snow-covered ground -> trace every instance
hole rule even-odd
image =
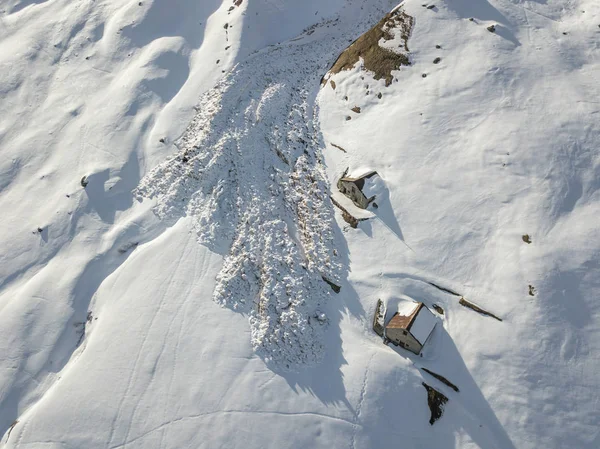
[[[336,88],[318,82],[343,49],[397,5],[393,0],[241,0],[94,0],[7,0],[0,3],[0,442],[5,447],[71,448],[374,447],[393,444],[409,448],[597,448],[600,444],[600,313],[595,306],[600,295],[600,120],[600,5],[593,0],[439,0],[431,10],[414,0],[403,1],[403,9],[416,20],[408,44],[412,65],[397,72],[390,87],[357,68],[332,75]],[[384,300],[389,314],[409,298],[445,309],[421,357],[384,345],[370,327],[378,298]],[[374,217],[350,229],[328,198],[345,168],[356,173],[375,169],[380,175]],[[449,397],[443,417],[430,427],[424,380]],[[501,322],[459,305],[459,298],[430,284],[454,291],[502,318]],[[461,389],[455,392],[419,368],[441,373]],[[342,286],[337,295],[321,277]]]

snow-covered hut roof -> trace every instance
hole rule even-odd
[[[362,175],[357,177],[350,177],[346,176],[342,177],[340,181],[348,182],[352,182],[356,184],[358,188],[362,190],[363,187],[366,179],[368,179],[378,174],[376,171],[371,171],[367,172]]]
[[[400,303],[397,312],[386,326],[386,328],[399,328],[407,330],[422,346],[433,330],[437,322],[436,318],[430,310],[421,302],[407,302]]]

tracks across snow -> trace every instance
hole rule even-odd
[[[154,213],[171,223],[186,215],[191,216],[200,242],[225,257],[214,293],[214,301],[249,316],[254,350],[267,361],[285,369],[320,362],[323,352],[322,334],[327,321],[323,306],[332,293],[322,276],[337,282],[343,271],[334,246],[334,212],[328,196],[329,190],[321,153],[323,146],[314,101],[322,72],[331,58],[330,42],[314,40],[264,49],[226,75],[215,88],[205,94],[197,107],[198,113],[178,143],[178,153],[144,177],[136,193],[139,198],[158,198]]]

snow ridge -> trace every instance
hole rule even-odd
[[[342,269],[334,245],[334,216],[321,153],[323,145],[311,96],[327,58],[323,58],[322,42],[267,48],[235,69],[201,99],[196,116],[177,144],[179,151],[170,159],[149,173],[142,181],[136,192],[137,198],[158,198],[154,211],[160,218],[172,223],[183,216],[191,216],[200,243],[225,256],[223,267],[218,277],[213,299],[219,304],[249,315],[252,345],[257,353],[267,361],[286,369],[320,362],[323,352],[322,334],[327,321],[322,305],[333,293],[322,277],[338,283]]]

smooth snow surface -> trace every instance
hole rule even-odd
[[[600,152],[600,4],[595,0],[439,0],[431,10],[414,0],[402,4],[416,22],[408,43],[411,65],[398,70],[389,88],[357,67],[330,77],[337,87],[319,82],[342,50],[399,4],[386,0],[234,0],[4,0],[0,8],[0,447],[53,449],[214,448],[369,448],[597,449],[600,445],[600,308]],[[445,309],[420,358],[383,345],[371,326],[378,298],[391,311],[414,299]],[[348,166],[351,173],[373,168],[380,174],[375,208],[366,211],[357,229],[350,228],[330,200],[336,181]],[[424,381],[449,397],[443,416],[431,427]],[[502,318],[501,322],[459,305],[459,298],[430,284],[455,291]],[[442,374],[461,389],[455,392],[419,368]],[[342,287],[337,294],[322,278]]]
[[[424,345],[427,340],[431,334],[434,328],[437,323],[437,319],[430,310],[424,307],[423,306],[415,318],[410,329],[410,333],[414,336],[421,345]]]

